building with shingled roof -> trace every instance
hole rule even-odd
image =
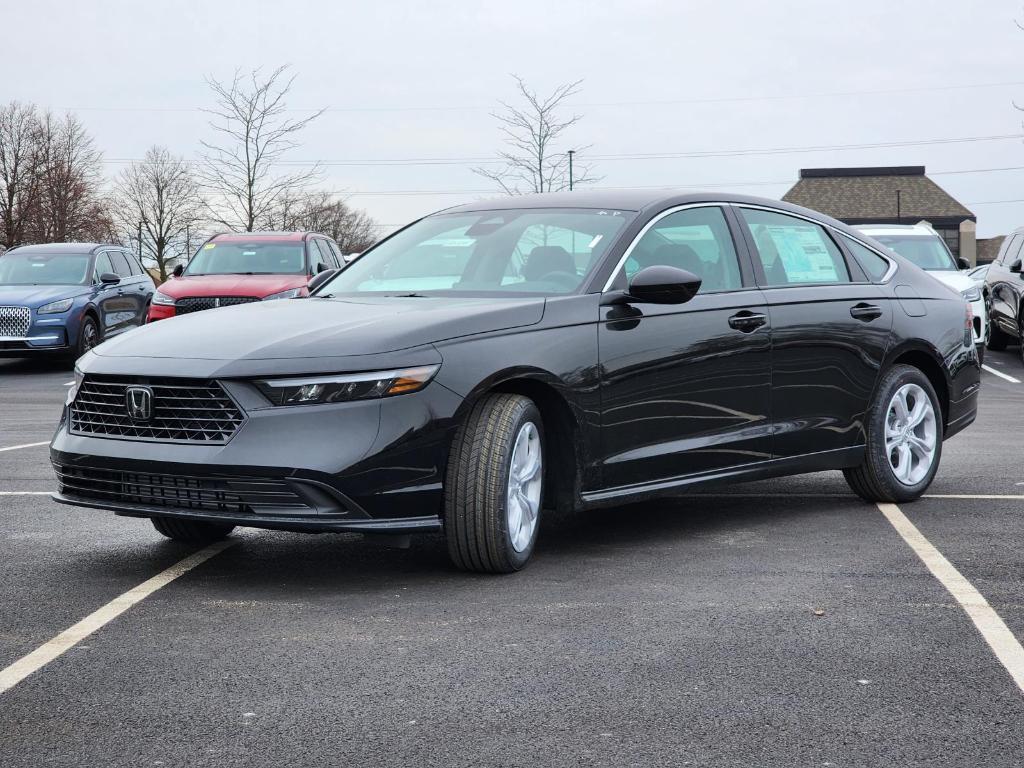
[[[943,237],[955,257],[964,256],[972,264],[976,263],[976,216],[926,175],[925,166],[898,166],[892,167],[817,168],[801,169],[799,181],[782,197],[784,201],[813,209],[849,224],[912,224],[925,220]]]

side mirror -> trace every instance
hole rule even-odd
[[[120,276],[115,273],[109,272],[100,274],[99,278],[102,285],[115,285],[121,282]]]
[[[701,278],[686,270],[664,265],[645,267],[635,274],[629,284],[628,297],[639,302],[659,304],[681,304],[690,300],[698,291],[702,282]]]
[[[176,278],[181,277],[184,271],[184,266],[179,263],[174,268],[172,272],[172,276]]]
[[[971,269],[971,264],[966,258],[961,256],[957,259],[957,263],[960,270],[967,270]]]
[[[325,268],[309,281],[308,285],[308,289],[311,295],[321,286],[330,280],[338,271],[338,269]]]
[[[1022,270],[1022,264],[1021,259],[1016,259],[1009,267],[1010,272],[1019,274]]]
[[[319,274],[331,268],[322,262],[319,262],[316,267],[316,274]]]

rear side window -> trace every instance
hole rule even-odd
[[[859,264],[872,281],[879,281],[888,272],[890,264],[886,259],[857,241],[844,235],[845,243]]]
[[[625,264],[626,277],[631,279],[638,271],[648,266],[665,265],[684,269],[702,278],[700,293],[737,290],[743,286],[736,253],[728,226],[721,208],[710,206],[682,210],[665,216],[646,232],[631,252]]]
[[[751,231],[763,269],[767,286],[776,286],[831,283],[846,283],[850,281],[849,273],[840,250],[822,226],[810,221],[772,211],[741,208],[741,213]]]
[[[132,271],[127,259],[121,252],[111,251],[108,253],[115,272],[123,278],[132,276]]]
[[[1020,235],[1013,236],[998,263],[1001,265],[1009,266],[1018,256],[1024,238]]]

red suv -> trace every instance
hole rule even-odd
[[[344,266],[344,260],[336,243],[326,236],[309,232],[266,232],[262,233],[231,233],[215,235],[203,244],[185,267],[177,266],[173,277],[158,287],[153,297],[148,316],[149,322],[191,312],[243,303],[308,295],[308,282],[319,272]]]

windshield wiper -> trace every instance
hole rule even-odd
[[[388,297],[403,298],[426,298],[427,296],[423,294],[412,292],[413,293],[397,294],[388,294]]]

